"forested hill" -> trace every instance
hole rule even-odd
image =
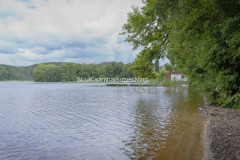
[[[97,78],[102,77],[119,77],[117,78],[126,77],[128,78],[137,76],[135,72],[128,69],[133,66],[131,63],[127,64],[120,62],[106,62],[99,64],[81,64],[73,63],[53,62],[48,63],[36,64],[29,66],[20,67],[7,65],[0,65],[0,81],[17,80],[32,80],[40,82],[59,82],[76,81],[78,77],[93,77]]]
[[[0,65],[0,81],[13,80],[32,80],[33,72],[33,70],[37,65],[28,66],[24,67],[20,67],[5,65]]]

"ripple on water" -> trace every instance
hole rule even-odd
[[[179,89],[171,90],[159,87],[110,87],[72,83],[0,83],[1,90],[0,95],[1,106],[0,107],[0,142],[0,159],[6,160],[19,159],[119,159],[158,158],[167,147],[174,141],[178,141],[176,137],[185,137],[180,133],[185,133],[184,126],[189,126],[189,120],[182,118],[187,115],[185,111],[194,110],[194,105],[190,104],[188,95],[186,91]],[[195,107],[202,102],[200,97],[195,106]],[[195,121],[193,125],[198,125]],[[177,122],[180,120],[183,124]]]

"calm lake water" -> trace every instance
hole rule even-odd
[[[112,87],[96,84],[64,83],[34,83],[0,82],[0,160],[30,160],[34,159],[45,160],[86,160],[104,160],[151,159],[202,159],[203,150],[201,138],[201,134],[204,123],[204,115],[197,110],[203,103],[203,98],[195,92],[191,91],[185,88],[143,87]]]

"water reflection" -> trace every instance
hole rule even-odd
[[[165,142],[163,141],[167,135],[167,132],[165,131],[165,127],[168,115],[170,114],[170,108],[165,107],[167,102],[168,98],[162,92],[163,88],[159,89],[155,89],[151,88],[151,93],[148,97],[144,96],[140,97],[139,98],[135,105],[135,116],[132,125],[132,131],[130,135],[130,141],[125,142],[125,146],[124,150],[126,155],[127,155],[132,159],[143,159],[147,157],[150,159],[158,156],[155,154],[160,150],[161,150]],[[166,102],[164,105],[163,102]]]
[[[165,140],[164,148],[158,153],[162,159],[169,159],[167,160],[176,159],[190,159],[197,160],[202,159],[203,148],[202,143],[201,135],[205,119],[204,115],[198,112],[198,108],[204,104],[204,100],[202,95],[197,92],[193,90],[185,89],[181,88],[175,89],[177,88],[167,88],[166,91],[167,94],[173,96],[174,98],[172,105],[173,112],[171,112],[169,122],[166,126],[166,130],[168,131],[168,135]]]
[[[180,88],[164,88],[165,92],[161,92],[151,95],[151,98],[141,97],[139,99],[135,106],[135,118],[132,125],[133,129],[130,135],[131,139],[130,141],[126,142],[124,150],[126,155],[127,155],[132,159],[201,159],[202,155],[201,132],[201,127],[203,123],[204,116],[196,110],[198,107],[203,104],[203,97],[196,92],[191,90]]]
[[[171,98],[171,107],[173,111],[181,111],[179,110],[193,111],[197,110],[198,107],[204,104],[204,100],[202,95],[194,90],[193,89],[183,88],[177,88],[179,87],[173,88],[173,87],[171,88],[165,88],[165,94],[169,97]]]
[[[99,160],[128,159],[201,159],[201,153],[202,149],[200,135],[204,117],[197,111],[197,107],[203,104],[203,98],[195,92],[182,88],[144,87],[108,87],[92,85],[54,83],[39,84],[33,83],[26,84],[20,83],[14,84],[0,83],[0,99],[1,103],[0,108],[0,159],[6,160],[21,159],[48,159],[52,160],[67,159],[76,160],[80,159]]]

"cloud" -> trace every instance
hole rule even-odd
[[[68,61],[83,63],[100,63],[106,61],[122,61],[126,63],[132,61],[134,56],[131,46],[123,41],[119,34],[121,31],[121,26],[126,22],[127,14],[131,9],[131,5],[142,5],[141,0],[56,0],[0,0],[0,63],[14,65],[26,65],[43,62],[52,61]]]

